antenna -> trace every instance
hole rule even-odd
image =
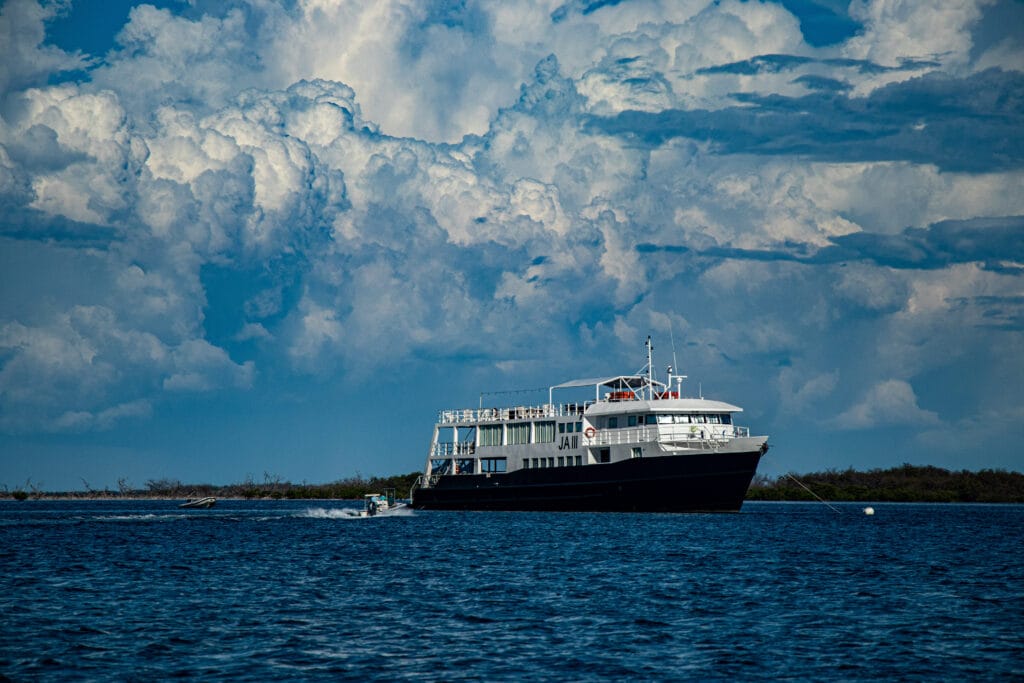
[[[672,350],[672,367],[678,370],[679,367],[677,362],[675,345],[674,344],[674,340],[673,327],[672,322],[670,317],[670,339]],[[669,384],[671,384],[671,376],[669,379]]]
[[[679,374],[673,376],[673,368],[678,372],[679,368],[676,357],[676,352],[674,342],[674,338],[672,322],[670,318],[670,339],[672,347],[672,354],[673,362],[672,366],[669,366],[668,375],[668,384],[670,389],[673,379],[676,381],[676,392],[677,396],[681,397],[681,385],[683,380],[687,378],[687,375]]]
[[[648,335],[646,340],[647,360],[647,400],[652,400],[653,396],[653,375],[652,352],[653,348],[650,335]]]

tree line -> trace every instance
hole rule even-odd
[[[96,499],[196,498],[209,496],[228,499],[359,499],[368,493],[378,493],[392,487],[400,498],[406,497],[420,472],[408,474],[365,478],[359,475],[324,484],[294,483],[282,480],[280,476],[265,473],[261,482],[249,475],[242,483],[223,485],[185,483],[173,478],[150,479],[141,487],[136,487],[123,478],[118,480],[117,488],[95,489],[83,479],[83,489],[74,491],[45,491],[41,484],[28,482],[11,490],[3,485],[0,497],[10,497],[17,500],[81,498]]]
[[[1024,503],[1024,474],[1002,470],[952,471],[932,466],[916,466],[905,464],[895,468],[858,471],[851,468],[843,471],[831,470],[800,475],[786,474],[773,479],[762,475],[756,476],[747,493],[746,500],[777,501],[815,500],[812,493],[828,501],[846,501],[976,503]]]
[[[904,464],[898,468],[864,470],[829,470],[800,475],[788,474],[773,478],[757,474],[748,490],[746,499],[760,501],[811,501],[816,496],[831,501],[1024,503],[1024,474],[1002,470],[952,471],[936,467]],[[420,472],[399,475],[365,478],[359,475],[324,484],[293,483],[266,472],[260,482],[250,475],[241,483],[225,485],[187,484],[175,479],[150,479],[141,487],[135,487],[124,478],[119,479],[117,489],[94,489],[83,479],[83,491],[46,492],[40,484],[29,481],[11,490],[5,485],[0,488],[0,496],[18,500],[52,498],[168,498],[172,499],[206,497],[245,499],[360,499],[363,495],[393,488],[400,498],[407,497]]]

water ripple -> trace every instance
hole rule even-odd
[[[1024,677],[1024,558],[1019,550],[1024,506],[877,505],[874,518],[849,505],[839,515],[817,504],[748,504],[740,515],[671,515],[430,512],[367,519],[352,516],[354,504],[228,501],[214,509],[184,513],[168,502],[0,503],[0,679],[65,680],[155,679],[308,680],[687,680],[819,679],[840,680],[1004,680]]]

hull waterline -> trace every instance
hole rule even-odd
[[[412,493],[414,509],[482,510],[689,512],[736,512],[740,509],[762,453],[754,451],[737,453],[701,453],[683,456],[649,457],[591,466],[520,470],[497,476],[483,474],[442,476],[430,488],[418,488]]]

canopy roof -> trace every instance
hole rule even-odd
[[[555,385],[550,389],[593,386],[604,386],[614,390],[631,390],[641,388],[647,386],[648,378],[643,375],[632,375],[630,376],[621,375],[617,376],[590,378],[571,380],[561,384]],[[662,383],[657,381],[650,382],[656,386],[667,386]]]

